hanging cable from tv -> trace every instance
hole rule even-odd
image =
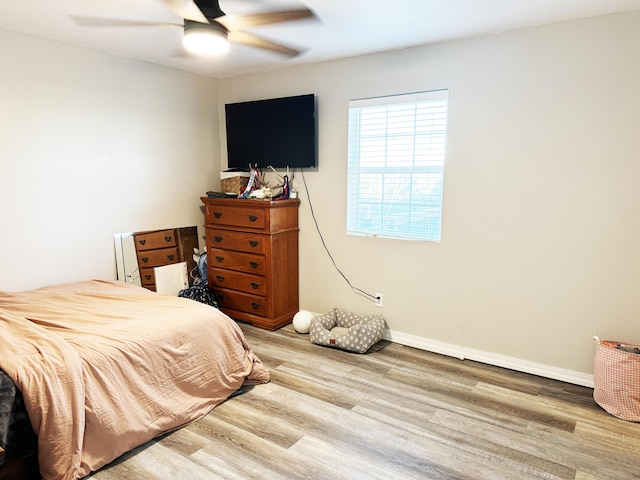
[[[375,302],[379,299],[378,296],[374,295],[354,286],[348,278],[340,269],[337,265],[330,251],[327,246],[316,218],[308,187],[306,181],[303,170],[301,169],[301,174],[313,221],[320,238],[321,242],[333,265],[336,270],[349,286],[355,293]]]

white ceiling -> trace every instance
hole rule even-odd
[[[217,78],[274,69],[297,64],[314,62],[492,33],[519,28],[624,11],[640,9],[640,0],[303,0],[304,5],[313,10],[318,18],[256,28],[252,32],[280,43],[304,49],[304,53],[292,59],[241,45],[232,45],[231,50],[222,57],[199,58],[185,54],[181,47],[182,33],[181,28],[147,27],[79,27],[70,20],[69,14],[136,20],[181,23],[180,19],[160,0],[1,0],[0,5],[0,28],[32,34],[114,54],[146,61]],[[244,14],[300,7],[302,3],[292,0],[220,0],[220,5],[225,14]]]

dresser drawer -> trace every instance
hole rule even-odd
[[[144,232],[134,235],[137,250],[139,251],[156,249],[160,248],[173,247],[177,246],[176,233],[174,229],[169,229],[167,230],[149,232]]]
[[[140,268],[140,277],[142,286],[147,287],[151,285],[155,285],[155,271],[153,267],[148,268]]]
[[[230,227],[245,228],[260,230],[264,230],[268,223],[267,214],[264,209],[256,208],[252,208],[251,205],[243,206],[236,206],[230,207],[222,205],[206,205],[206,219],[207,225],[222,225]],[[251,203],[250,199],[245,201]]]
[[[179,262],[180,258],[177,246],[176,248],[165,248],[156,250],[142,251],[137,253],[138,262],[139,268],[152,267],[161,266]]]
[[[228,270],[214,268],[210,268],[208,274],[208,284],[213,288],[225,288],[249,293],[257,295],[266,295],[266,286],[267,280],[265,277]]]
[[[227,269],[260,275],[264,275],[266,268],[266,259],[263,255],[253,254],[214,248],[208,249],[208,258],[210,263],[209,267]]]
[[[206,227],[206,239],[207,245],[211,245],[223,249],[227,249],[255,253],[264,254],[266,250],[266,242],[268,238],[255,233],[248,233]]]
[[[232,291],[227,289],[211,288],[212,292],[217,295],[219,307],[223,309],[226,308],[251,313],[257,315],[264,315],[266,311],[266,298],[257,295],[253,295],[245,293]]]

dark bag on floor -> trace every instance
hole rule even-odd
[[[178,294],[179,297],[187,298],[193,300],[218,308],[217,300],[214,294],[208,288],[207,284],[201,283],[180,291]]]

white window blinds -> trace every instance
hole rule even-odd
[[[355,100],[349,102],[347,234],[364,235],[407,239],[440,241],[441,229],[442,197],[447,121],[448,89],[419,93]]]

